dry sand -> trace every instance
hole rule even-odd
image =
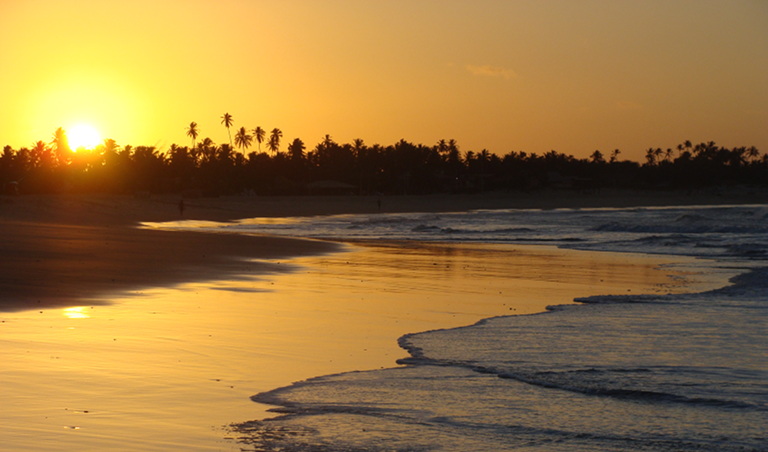
[[[318,375],[391,366],[404,355],[395,342],[404,333],[470,324],[487,316],[539,312],[548,304],[566,303],[579,296],[607,293],[679,291],[692,286],[696,276],[658,266],[663,263],[685,264],[685,260],[572,251],[537,247],[428,244],[346,245],[269,237],[244,237],[134,229],[136,222],[178,219],[177,197],[140,198],[99,196],[7,197],[0,205],[3,261],[0,277],[0,340],[3,446],[9,450],[238,450],[221,426],[264,416],[266,407],[249,402],[249,395]],[[243,217],[377,211],[376,198],[238,198],[186,200],[186,218],[223,220]],[[531,207],[514,197],[385,197],[383,210],[433,211],[485,207]],[[564,207],[565,197],[540,199],[541,205]]]

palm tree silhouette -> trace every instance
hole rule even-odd
[[[198,126],[196,122],[191,122],[187,131],[186,134],[192,138],[193,144],[192,148],[194,149],[196,145],[196,138],[198,137],[199,133]]]
[[[253,137],[246,131],[245,127],[241,127],[236,134],[235,139],[235,144],[243,150],[243,151],[251,145]]]
[[[304,158],[304,151],[306,147],[302,140],[299,138],[295,138],[291,144],[288,147],[289,154],[292,160],[299,161]]]
[[[227,128],[230,144],[231,147],[233,147],[231,134],[230,130],[230,126],[233,124],[233,120],[232,115],[228,114],[230,113],[226,113],[221,117],[222,119],[221,123]]]
[[[753,161],[755,161],[759,160],[760,155],[760,151],[754,146],[750,146],[746,151],[746,155]]]
[[[655,162],[659,162],[664,152],[662,149],[657,147],[657,148],[654,149]]]
[[[66,163],[69,156],[67,155],[70,151],[70,149],[66,132],[61,126],[54,131],[53,139],[50,143],[54,145],[57,159],[59,163]]]
[[[651,166],[655,165],[657,161],[657,156],[654,148],[650,148],[646,150],[645,158],[646,157],[647,165]]]
[[[253,131],[253,136],[256,140],[258,144],[259,150],[260,153],[261,151],[260,145],[264,140],[266,132],[259,126],[257,126]]]
[[[352,148],[355,158],[359,160],[364,151],[366,147],[364,140],[360,138],[357,138],[353,140],[352,144]]]
[[[51,150],[46,143],[40,140],[35,143],[30,151],[33,157],[33,165],[36,167],[46,166],[50,166],[51,161],[53,156]]]
[[[685,140],[683,144],[683,145],[685,149],[690,151],[693,146],[690,140]]]
[[[274,128],[271,132],[270,138],[268,143],[268,147],[272,152],[277,153],[279,150],[280,140],[282,136],[282,132],[279,128]]]
[[[117,153],[120,147],[114,139],[105,139],[103,144],[104,148],[104,153],[106,154],[110,154]]]

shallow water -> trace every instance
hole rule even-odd
[[[265,449],[299,450],[322,446],[332,450],[672,450],[764,450],[768,420],[768,384],[766,378],[765,318],[739,323],[734,336],[735,312],[752,301],[722,303],[722,295],[708,294],[687,299],[692,304],[708,304],[706,309],[691,313],[691,307],[675,303],[613,304],[563,307],[546,314],[495,318],[470,327],[409,335],[400,341],[416,357],[402,361],[410,366],[382,371],[351,373],[319,378],[255,396],[255,400],[285,406],[286,417],[242,425]],[[278,426],[297,434],[267,442],[254,432],[275,430]]]
[[[676,269],[654,270],[660,259],[628,259],[626,255],[510,245],[384,243],[350,246],[347,252],[270,263],[285,269],[284,273],[245,275],[232,281],[213,281],[114,295],[111,304],[0,314],[0,390],[2,397],[0,450],[238,450],[242,445],[226,438],[240,435],[225,426],[270,416],[267,405],[252,403],[250,396],[314,376],[391,367],[408,355],[396,342],[405,333],[471,324],[483,318],[505,314],[540,312],[548,302],[565,303],[575,296],[589,296],[598,282],[606,287],[661,292],[677,287],[680,278],[696,285],[697,271],[684,271],[690,260],[667,259]]]
[[[399,362],[405,367],[320,377],[253,396],[255,401],[277,405],[278,418],[239,424],[243,442],[260,450],[539,450],[543,451],[588,450],[764,450],[768,440],[768,275],[766,268],[766,210],[765,206],[727,207],[710,208],[604,209],[587,211],[479,212],[467,215],[493,218],[497,224],[479,224],[462,217],[428,216],[430,223],[444,223],[439,227],[428,226],[423,215],[375,222],[373,230],[355,233],[358,237],[396,236],[415,218],[420,225],[410,229],[410,234],[455,234],[460,229],[445,225],[467,223],[459,241],[535,242],[590,249],[717,258],[717,266],[700,260],[706,284],[690,287],[693,293],[629,293],[594,282],[592,296],[581,299],[588,304],[560,307],[543,314],[493,318],[471,326],[404,335],[399,342],[412,356]],[[317,219],[321,225],[342,220],[336,217]],[[722,277],[743,272],[727,286]],[[311,231],[311,219],[300,230]]]
[[[758,450],[765,444],[766,338],[765,210],[762,206],[741,207],[562,211],[488,211],[439,215],[378,216],[256,220],[243,233],[283,232],[300,236],[345,237],[351,229],[361,244],[344,253],[280,262],[287,272],[270,275],[247,275],[232,281],[198,283],[113,296],[111,305],[0,314],[1,449],[12,450],[419,450]],[[573,305],[544,314],[507,317],[501,315],[541,312],[547,304],[568,303],[575,297],[590,297],[586,306]],[[460,228],[483,228],[485,218],[494,220],[488,231],[457,235]],[[625,251],[591,254],[552,246]],[[266,421],[268,407],[279,406],[285,416]],[[366,229],[366,224],[393,226],[396,233]],[[220,224],[154,226],[220,229]],[[732,286],[720,291],[730,277],[751,269]],[[416,238],[443,242],[424,245],[397,241]],[[709,257],[700,260],[658,254]]]
[[[344,240],[415,240],[419,241],[539,244],[590,250],[682,255],[714,258],[761,259],[768,257],[768,206],[763,205],[739,206],[664,207],[568,209],[542,210],[538,209],[480,210],[465,212],[339,215],[281,218],[256,218],[227,223],[184,221],[163,223],[146,223],[146,227],[153,227],[281,235]]]

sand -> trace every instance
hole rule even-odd
[[[243,261],[244,258],[274,258],[327,253],[337,248],[334,244],[282,238],[219,236],[192,233],[142,230],[134,227],[142,221],[167,221],[181,218],[222,221],[260,216],[290,216],[347,213],[451,211],[498,208],[628,207],[637,206],[766,203],[768,192],[736,188],[692,192],[684,191],[605,191],[595,194],[581,194],[570,191],[555,191],[496,193],[477,195],[454,195],[374,197],[368,196],[270,197],[234,196],[230,197],[186,199],[183,216],[178,209],[179,197],[174,195],[152,196],[78,195],[0,197],[0,257],[0,311],[68,306],[87,298],[91,304],[109,303],[109,295],[148,286],[164,286],[185,282],[272,271],[268,266]]]
[[[251,402],[248,396],[312,376],[393,366],[405,353],[397,347],[396,338],[405,333],[470,324],[489,316],[539,312],[548,304],[568,303],[575,297],[606,293],[649,293],[691,289],[696,276],[658,266],[664,264],[684,265],[686,260],[571,251],[539,247],[400,243],[351,245],[270,237],[244,237],[135,229],[137,222],[178,219],[177,197],[44,196],[2,199],[3,260],[0,275],[0,344],[3,446],[9,450],[170,450],[237,450],[224,425],[268,416],[265,407]],[[186,200],[186,218],[223,220],[243,217],[377,211],[376,198],[237,198]],[[471,207],[514,207],[521,199],[450,197],[384,198],[383,210],[457,210]],[[542,205],[565,199],[540,199]]]

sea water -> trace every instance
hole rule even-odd
[[[400,240],[544,244],[588,250],[681,255],[708,258],[704,271],[740,273],[725,287],[693,294],[603,295],[580,299],[582,304],[553,307],[542,314],[491,318],[466,327],[409,334],[398,340],[410,357],[400,360],[400,367],[319,377],[253,396],[254,401],[276,405],[276,418],[232,426],[246,450],[297,450],[347,451],[414,450],[476,451],[503,450],[562,451],[650,450],[657,451],[768,451],[768,205],[615,209],[504,210],[419,214],[344,215],[281,219],[252,219],[226,225],[206,224],[206,228],[331,239]]]

